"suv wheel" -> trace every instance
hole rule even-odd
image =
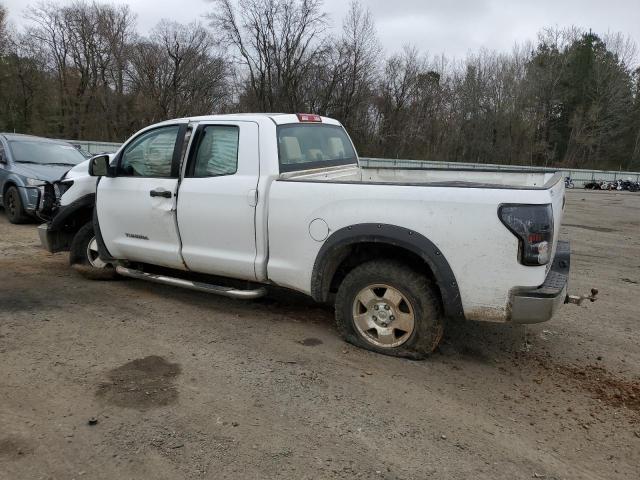
[[[336,297],[336,320],[338,329],[346,340],[354,345],[384,354],[417,359],[423,359],[438,346],[443,334],[443,318],[439,300],[428,278],[422,274],[401,263],[389,260],[375,260],[363,264],[350,271],[341,284]]]
[[[100,258],[98,254],[97,240],[95,236],[92,222],[90,221],[82,227],[75,235],[72,241],[70,251],[70,265],[84,277],[93,280],[110,280],[116,278],[117,274],[114,267]]]
[[[18,190],[14,185],[8,188],[4,197],[4,205],[7,216],[11,224],[20,224],[27,223],[30,219],[24,210],[24,208]]]

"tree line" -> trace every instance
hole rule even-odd
[[[599,34],[577,28],[541,30],[537,39],[504,52],[482,50],[460,61],[428,54],[412,45],[385,56],[370,12],[357,0],[353,0],[341,25],[331,24],[320,0],[214,0],[207,16],[186,25],[164,19],[146,36],[136,31],[136,19],[129,6],[78,0],[67,3],[40,3],[26,7],[24,26],[18,30],[6,25],[6,9],[0,5],[0,130],[71,139],[122,141],[142,126],[169,118],[226,112],[312,112],[337,118],[347,127],[361,156],[590,168],[640,170],[640,71],[635,44],[622,34]]]

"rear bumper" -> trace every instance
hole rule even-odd
[[[525,324],[544,322],[550,319],[562,304],[564,304],[567,293],[568,281],[570,266],[570,246],[568,241],[558,241],[553,263],[543,284],[536,288],[514,290],[511,294],[510,302],[511,318],[512,323]]]

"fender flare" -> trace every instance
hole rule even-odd
[[[95,194],[91,193],[81,197],[69,204],[60,207],[53,217],[48,228],[52,231],[62,230],[68,219],[72,217],[80,211],[88,210],[89,209],[93,210],[95,205]]]
[[[402,248],[417,255],[425,261],[433,273],[441,294],[445,316],[452,318],[465,318],[458,285],[454,274],[448,262],[440,250],[429,239],[417,232],[398,226],[387,224],[364,223],[349,226],[338,230],[329,236],[321,248],[314,263],[311,284],[311,294],[316,301],[323,302],[327,301],[331,281],[339,265],[346,257],[347,247],[360,243],[379,243]]]
[[[20,197],[20,201],[25,205],[26,201],[24,189],[26,188],[23,182],[15,174],[11,173],[5,180],[2,189],[2,205],[5,206],[5,200],[6,192],[12,187],[16,188]]]
[[[102,236],[100,228],[98,219],[97,208],[94,208],[93,213],[92,221],[97,244],[98,248],[98,252],[101,259],[111,262],[116,260],[110,253],[107,248]]]
[[[2,192],[3,203],[4,201],[4,196],[6,192],[11,186],[18,187],[18,184],[15,179],[11,174],[4,182],[2,188]]]

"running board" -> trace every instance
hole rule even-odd
[[[121,266],[116,266],[116,272],[120,275],[136,279],[145,280],[157,283],[185,288],[198,291],[239,299],[255,299],[265,296],[267,292],[265,287],[260,287],[250,290],[243,290],[188,280],[156,274],[148,273],[138,270],[128,268]]]

